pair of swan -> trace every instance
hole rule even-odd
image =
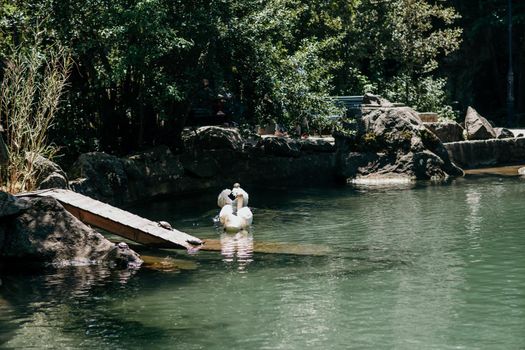
[[[253,219],[253,215],[251,211],[248,207],[249,194],[242,189],[238,183],[233,186],[233,190],[226,189],[221,192],[218,197],[217,203],[221,210],[219,214],[219,221],[227,232],[234,233],[247,228],[252,224]],[[230,198],[231,195],[234,199]]]

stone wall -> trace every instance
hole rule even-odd
[[[219,191],[239,181],[245,187],[259,186],[276,188],[280,187],[303,186],[334,183],[336,179],[335,172],[335,146],[326,141],[311,139],[301,140],[273,137],[250,139],[242,139],[236,130],[216,127],[202,127],[185,138],[186,152],[175,155],[166,147],[160,147],[144,152],[121,158],[98,152],[82,154],[69,173],[71,188],[75,191],[105,202],[120,206],[149,199],[156,196],[196,193],[208,190]]]
[[[479,140],[445,143],[444,145],[448,152],[451,159],[460,166],[464,168],[471,168],[484,167],[507,164],[525,162],[525,137],[519,138],[495,139]]]
[[[451,176],[460,176],[464,173],[452,163],[441,141],[423,125],[416,112],[408,107],[397,107],[379,100],[383,105],[364,106],[359,123],[350,124],[336,134],[335,145],[325,139],[312,138],[301,140],[279,137],[242,136],[237,129],[210,126],[188,131],[182,135],[185,151],[181,154],[174,154],[165,146],[123,158],[119,158],[103,153],[82,154],[69,173],[70,185],[73,190],[99,200],[119,206],[141,201],[160,195],[180,195],[212,190],[217,192],[238,182],[247,187],[282,188],[296,186],[332,185],[356,178],[384,178],[390,180],[394,177],[412,180],[443,180]]]

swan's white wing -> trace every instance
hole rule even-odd
[[[221,210],[219,214],[219,219],[222,225],[223,224],[224,226],[227,217],[231,215],[233,215],[233,207],[230,205],[224,205]]]
[[[240,217],[243,222],[243,227],[246,227],[252,224],[253,220],[253,215],[251,211],[248,207],[243,207],[237,211],[237,216]]]
[[[217,203],[220,208],[222,208],[226,205],[230,205],[232,204],[232,200],[229,197],[230,193],[231,195],[231,190],[227,189],[224,189],[218,196]]]
[[[243,207],[245,207],[248,205],[249,197],[248,193],[241,188],[240,187],[238,188],[234,188],[231,192],[234,196],[235,197],[242,195],[243,199]]]

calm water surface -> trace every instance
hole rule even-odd
[[[100,268],[74,268],[38,274],[28,272],[1,276],[0,297],[0,348],[171,349],[525,349],[525,181],[516,178],[484,177],[457,180],[445,186],[426,184],[402,188],[354,188],[266,191],[247,188],[254,213],[254,227],[251,235],[236,238],[222,237],[231,245],[223,252],[200,252],[194,255],[170,250],[143,252],[157,255],[177,268],[112,271]],[[216,192],[198,198],[150,203],[132,210],[154,220],[168,220],[175,227],[202,238],[219,238],[211,219],[219,211],[214,207]],[[251,240],[300,244],[319,244],[332,250],[326,256],[297,256],[277,254],[251,254],[241,248],[250,246]]]

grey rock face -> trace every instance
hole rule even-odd
[[[191,152],[181,155],[179,158],[185,171],[192,176],[199,178],[212,178],[221,172],[221,166],[220,161],[225,160],[228,165],[235,157],[232,151],[220,152],[220,155],[213,151],[198,151],[196,152]],[[220,159],[227,155],[231,155],[231,159]]]
[[[484,167],[509,164],[514,163],[522,163],[525,158],[525,138],[507,138],[503,139],[476,140],[467,142],[447,143],[445,146],[448,152],[457,164],[459,164],[463,167],[467,168]]]
[[[483,117],[473,108],[469,106],[467,112],[465,119],[465,128],[468,140],[483,140],[487,139],[496,138],[497,135],[489,121]]]
[[[14,196],[4,191],[0,191],[0,218],[1,218],[18,214],[30,207],[30,204],[25,200]]]
[[[499,139],[510,138],[514,138],[514,135],[512,131],[506,128],[494,128],[494,130],[496,134],[496,138]]]
[[[171,192],[178,186],[177,181],[184,173],[184,168],[180,162],[167,147],[158,147],[150,150],[132,155],[126,158],[120,158],[99,152],[82,154],[73,166],[70,172],[71,177],[75,179],[70,184],[75,191],[102,201],[115,204],[127,203]]]
[[[442,143],[433,133],[426,129],[415,111],[407,107],[381,108],[364,109],[356,137],[337,139],[338,150],[339,172],[343,178],[382,176],[389,178],[401,175],[415,179],[428,179],[441,180],[451,176],[463,175],[462,171],[450,161],[448,154]]]
[[[263,149],[265,154],[277,156],[282,157],[297,157],[300,155],[301,147],[300,143],[296,140],[291,139],[287,138],[277,137],[268,137],[261,140],[256,146]]]
[[[304,152],[317,153],[321,153],[328,152],[326,153],[334,152],[335,150],[335,146],[329,142],[321,139],[305,139],[299,141],[301,151]]]
[[[373,174],[380,174],[389,173],[395,170],[395,156],[384,153],[366,152],[351,152],[345,152],[341,154],[340,165],[340,174],[345,178],[354,178],[356,175],[365,176]]]
[[[171,193],[178,186],[177,181],[184,175],[184,169],[178,158],[174,156],[168,147],[160,146],[152,149],[135,154],[124,159],[124,167],[127,178],[127,184],[129,192],[129,198],[134,201],[159,195]]]
[[[185,141],[184,141],[186,148],[191,149],[229,149],[237,151],[242,149],[242,138],[237,129],[226,128],[215,126],[205,126],[197,129],[194,133],[190,132],[184,137]]]
[[[91,152],[89,153],[81,154],[70,170],[70,176],[73,180],[70,184],[73,190],[93,198],[106,202],[114,203],[115,193],[124,200],[129,200],[128,183],[128,178],[125,169],[125,165],[123,160],[117,157],[101,152]]]
[[[54,188],[69,189],[68,180],[66,173],[62,170],[60,166],[48,159],[41,156],[37,156],[33,164],[34,167],[37,173],[37,177],[36,181],[38,185],[38,189],[45,189]]]
[[[374,95],[369,93],[365,93],[363,97],[363,102],[361,102],[365,105],[369,105],[385,107],[392,107],[395,105],[386,99],[378,95]]]
[[[123,261],[126,261],[126,266],[139,266],[142,262],[136,253],[131,250],[117,247],[100,234],[84,224],[64,209],[54,198],[26,198],[30,206],[26,211],[3,222],[4,238],[0,248],[0,259],[43,263],[57,266],[105,263],[123,266]]]
[[[449,122],[440,122],[424,123],[424,126],[433,133],[443,142],[455,142],[464,140],[464,135],[463,137],[464,130],[462,126],[455,122],[451,121]]]

